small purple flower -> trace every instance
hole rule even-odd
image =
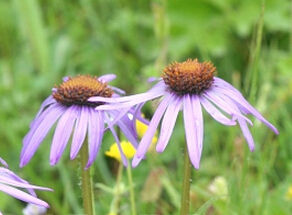
[[[50,154],[50,164],[55,165],[59,160],[67,144],[72,133],[72,142],[70,154],[70,158],[74,159],[77,155],[87,135],[89,151],[89,157],[86,169],[92,164],[96,157],[100,147],[105,128],[104,123],[108,126],[118,144],[124,164],[127,165],[127,160],[122,152],[117,134],[114,129],[114,125],[117,125],[132,144],[137,148],[137,143],[135,131],[133,124],[127,114],[131,109],[123,109],[107,111],[96,111],[94,107],[105,103],[101,102],[89,102],[88,99],[93,96],[99,96],[104,98],[117,97],[120,96],[114,92],[125,93],[117,88],[107,85],[107,82],[113,80],[116,76],[112,74],[108,74],[98,78],[89,76],[81,75],[72,78],[68,77],[63,79],[64,82],[58,87],[53,88],[52,93],[43,103],[36,117],[32,122],[30,126],[30,130],[23,140],[23,146],[20,158],[20,168],[28,163],[41,143],[55,123],[58,121],[53,137]],[[123,116],[120,121],[114,121],[114,117]]]
[[[203,145],[203,122],[202,107],[217,121],[228,126],[233,126],[238,123],[248,144],[251,151],[254,151],[254,142],[247,124],[253,125],[251,121],[246,117],[246,114],[251,114],[266,125],[278,135],[277,129],[270,123],[253,107],[247,102],[240,92],[231,85],[218,77],[214,77],[215,68],[212,63],[208,62],[199,63],[197,59],[193,60],[190,59],[182,63],[175,62],[164,69],[162,77],[155,86],[147,92],[135,95],[118,98],[104,98],[98,97],[90,98],[89,101],[102,102],[109,103],[97,107],[96,110],[112,110],[136,106],[136,109],[141,109],[145,102],[161,97],[161,101],[153,116],[148,128],[138,147],[132,163],[134,167],[138,165],[145,155],[157,128],[161,120],[162,121],[160,135],[156,147],[157,152],[163,152],[170,138],[179,112],[183,112],[186,139],[188,151],[191,162],[195,168],[199,168],[200,161]]]
[[[0,167],[0,191],[4,192],[16,198],[25,202],[48,208],[49,206],[47,203],[42,200],[38,199],[34,190],[41,190],[52,191],[51,189],[43,187],[32,185],[30,184],[26,181],[18,176],[10,170],[6,168],[7,166],[6,162],[1,158],[0,157],[0,162],[6,167]],[[25,189],[29,192],[24,192],[24,191],[19,189],[19,188],[24,189]]]

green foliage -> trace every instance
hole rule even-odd
[[[204,146],[200,170],[193,170],[193,178],[191,190],[191,214],[239,214],[287,215],[292,213],[291,200],[285,199],[285,195],[292,182],[292,147],[291,143],[292,115],[292,78],[291,74],[292,60],[292,51],[291,2],[287,0],[268,0],[264,1],[244,0],[188,0],[184,1],[172,0],[133,1],[121,0],[87,0],[71,1],[49,0],[0,0],[0,106],[0,125],[1,155],[9,164],[11,169],[32,183],[53,188],[54,192],[38,192],[39,197],[50,203],[49,214],[78,214],[82,212],[81,205],[80,178],[77,161],[69,161],[68,150],[56,167],[49,166],[49,154],[51,135],[47,137],[30,163],[23,169],[18,169],[19,157],[23,138],[42,101],[49,95],[54,84],[60,83],[63,76],[82,74],[90,74],[98,76],[108,73],[118,74],[113,84],[126,90],[128,94],[144,91],[150,87],[147,78],[154,76],[159,76],[164,66],[173,61],[180,61],[190,58],[199,58],[199,60],[211,60],[217,67],[217,75],[230,82],[250,98],[251,103],[261,111],[280,131],[280,135],[276,136],[260,123],[256,122],[251,130],[254,136],[256,147],[255,152],[250,152],[238,128],[228,128],[218,124],[206,114]],[[170,143],[165,152],[159,155],[151,151],[146,159],[133,171],[135,186],[138,214],[176,214],[179,209],[182,175],[182,164],[184,133],[180,117]],[[117,172],[116,163],[103,155],[113,141],[111,135],[106,135],[100,153],[94,165],[95,173],[94,182],[99,183],[95,190],[97,214],[107,214],[113,197],[112,193],[104,191],[99,184],[113,189]],[[1,211],[12,214],[19,214],[26,205],[1,193],[0,198]],[[224,200],[210,191],[209,187],[216,176],[222,176],[226,179],[228,188],[228,198]],[[129,193],[126,187],[120,202],[120,214],[126,215],[130,209]],[[150,182],[157,189],[152,201],[145,197]],[[149,104],[145,110],[147,116],[153,114],[153,108]],[[127,185],[126,171],[122,180]]]

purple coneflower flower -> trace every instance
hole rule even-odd
[[[4,192],[16,198],[25,202],[48,208],[49,206],[47,203],[42,200],[38,199],[34,190],[34,189],[39,190],[53,191],[51,189],[43,187],[32,185],[30,184],[26,181],[18,176],[10,170],[6,167],[8,167],[6,162],[1,158],[0,159],[0,163],[5,167],[0,167],[0,191]],[[25,189],[29,192],[24,192],[24,191],[19,189],[19,188],[24,189]]]
[[[214,77],[215,68],[212,63],[208,62],[200,63],[197,59],[193,60],[190,59],[182,63],[174,63],[166,67],[163,72],[162,77],[156,85],[147,92],[135,95],[118,98],[105,98],[97,97],[89,99],[89,101],[102,102],[109,103],[98,107],[97,110],[112,110],[122,108],[128,108],[137,105],[136,108],[141,109],[145,102],[156,98],[163,97],[152,118],[147,131],[141,141],[134,156],[132,166],[137,166],[146,153],[160,121],[162,121],[160,135],[156,147],[157,152],[163,152],[171,136],[179,111],[182,110],[183,114],[187,146],[190,159],[194,167],[198,170],[203,146],[203,122],[202,107],[217,121],[228,126],[233,126],[238,123],[248,144],[251,151],[254,151],[254,142],[251,134],[248,128],[248,124],[252,125],[252,122],[244,115],[251,114],[268,126],[273,131],[278,134],[277,129],[270,123],[253,107],[246,101],[240,92],[231,85],[218,77]]]
[[[76,157],[88,133],[89,157],[86,169],[91,165],[96,157],[101,143],[105,128],[104,124],[106,123],[111,131],[119,147],[124,164],[127,165],[127,160],[122,152],[117,135],[113,127],[116,124],[135,147],[137,146],[135,131],[133,124],[126,114],[128,110],[123,109],[107,111],[96,111],[94,108],[104,102],[89,102],[88,99],[93,96],[99,96],[105,98],[116,97],[120,96],[114,92],[122,94],[123,90],[107,85],[107,82],[113,80],[116,76],[112,74],[108,74],[98,78],[85,75],[80,75],[72,78],[68,77],[64,78],[64,82],[58,87],[53,88],[52,93],[43,103],[36,117],[30,125],[30,130],[23,140],[23,146],[21,154],[20,165],[22,167],[28,163],[43,140],[53,125],[58,121],[53,138],[50,153],[50,164],[55,165],[59,160],[65,148],[72,133],[73,133],[70,157],[72,160]],[[114,117],[124,115],[121,120],[113,122]]]

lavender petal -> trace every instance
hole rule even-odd
[[[174,95],[172,99],[169,103],[169,105],[166,110],[164,115],[162,123],[160,132],[160,136],[157,143],[156,147],[156,151],[160,153],[163,152],[170,138],[175,125],[176,120],[180,109],[181,107],[182,101],[179,97],[175,96]]]
[[[26,202],[42,206],[47,208],[50,206],[47,203],[29,194],[15,188],[8,185],[0,184],[0,190],[16,198],[25,202]]]
[[[56,101],[51,94],[50,96],[49,96],[45,99],[41,105],[40,109],[39,109],[38,113],[37,113],[35,118],[37,118],[47,106],[51,104],[56,102]]]
[[[88,123],[90,112],[89,107],[85,106],[82,106],[78,117],[76,122],[74,131],[70,153],[70,159],[73,160],[77,155],[81,147],[84,142],[86,136]]]
[[[128,96],[112,98],[98,97],[99,96],[89,98],[88,101],[93,102],[103,102],[110,103],[125,102],[129,102],[138,100],[143,102],[144,101],[153,99],[158,97],[164,94],[165,92],[165,88],[163,87],[158,87],[154,89],[153,88],[147,92],[139,94]],[[140,103],[139,101],[138,103]]]
[[[239,124],[245,138],[248,144],[250,151],[254,151],[254,141],[252,136],[245,121],[242,119],[238,119]]]
[[[30,126],[30,129],[26,136],[24,137],[23,141],[24,143],[31,139],[32,136],[36,130],[44,120],[50,112],[55,111],[56,107],[58,110],[61,106],[57,103],[54,103],[44,110],[38,117],[34,119]]]
[[[203,106],[205,109],[214,119],[222,124],[229,126],[231,126],[236,125],[236,121],[232,120],[227,117],[220,111],[210,102],[202,96],[200,96],[200,101]]]
[[[190,159],[193,166],[197,169],[199,169],[200,161],[200,150],[198,144],[198,139],[196,121],[194,114],[190,96],[188,94],[184,96],[183,103],[183,113],[185,130],[187,145],[189,156]]]
[[[52,191],[51,189],[43,187],[32,185],[25,183],[18,182],[7,177],[0,175],[0,184],[4,184],[9,185],[16,187],[18,187],[28,189],[36,189],[41,190]]]
[[[218,87],[217,85],[216,90],[219,91],[229,97],[233,100],[239,105],[240,109],[243,109],[244,111],[253,115],[259,120],[265,124],[268,127],[276,134],[279,134],[278,130],[259,113],[252,105],[250,105],[248,101],[246,101],[244,97],[234,88],[231,91],[230,89],[231,87],[229,86],[228,90],[227,88],[223,86]]]
[[[104,116],[110,130],[111,131],[114,138],[117,144],[124,166],[127,166],[128,164],[127,158],[125,156],[120,143],[118,136],[115,131],[113,127],[110,125],[109,124],[110,120],[109,122],[109,118],[105,113],[105,116]]]
[[[243,115],[242,115],[240,111],[236,111],[238,110],[237,106],[232,103],[233,102],[228,102],[220,97],[222,95],[217,93],[216,92],[213,88],[212,90],[210,90],[206,91],[203,95],[204,96],[219,107],[221,109],[231,116],[236,118],[240,117],[244,119],[250,124],[252,125],[253,124],[248,118]]]
[[[124,121],[121,120],[117,123],[123,133],[126,137],[132,144],[136,149],[138,146],[137,138],[136,138],[134,133],[132,132],[134,131],[131,131],[129,126],[126,125]]]
[[[101,144],[102,136],[103,138],[104,126],[104,122],[103,113],[100,111],[95,111],[94,109],[90,109],[90,113],[88,129],[88,140],[89,154],[89,158],[86,167],[86,169],[90,167],[96,158],[97,155]]]
[[[105,74],[107,75],[103,75],[98,78],[98,80],[102,82],[106,82],[106,83],[111,81],[115,79],[116,77],[116,75],[114,74]]]
[[[59,105],[46,115],[46,116],[42,122],[37,128],[30,136],[31,137],[24,140],[23,141],[23,145],[20,158],[20,167],[22,167],[28,163],[31,158],[34,154],[38,147],[45,137],[53,125],[58,119],[65,111],[64,107]]]
[[[50,156],[50,163],[51,165],[55,165],[59,160],[66,146],[71,135],[74,124],[80,110],[80,107],[73,105],[71,105],[62,116],[59,121],[56,127],[51,147]]]
[[[171,94],[167,94],[163,100],[161,102],[155,112],[152,118],[147,130],[142,139],[139,145],[135,155],[134,158],[143,158],[143,157],[146,153],[152,141],[152,139],[155,133],[161,119],[173,96]],[[134,164],[135,163],[132,163],[133,167],[135,167]]]
[[[203,119],[202,110],[199,97],[198,95],[193,95],[192,97],[191,95],[191,99],[193,114],[194,116],[196,129],[195,129],[197,137],[199,152],[199,156],[201,159],[201,155],[203,146],[203,142],[204,130],[203,125],[204,127]]]
[[[21,178],[13,172],[10,170],[6,168],[0,167],[0,175],[7,177],[15,181],[19,182],[23,184],[30,184],[27,181]],[[36,196],[36,194],[34,190],[29,188],[27,189],[30,194],[34,196]]]

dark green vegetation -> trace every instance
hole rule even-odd
[[[268,0],[264,1],[246,0],[153,1],[139,0],[134,1],[122,0],[78,0],[74,1],[56,0],[0,0],[0,141],[1,147],[0,156],[10,164],[10,168],[32,183],[53,188],[55,192],[38,192],[40,197],[50,203],[50,214],[81,214],[81,195],[77,160],[69,161],[68,148],[60,163],[54,167],[49,166],[49,154],[51,135],[45,140],[30,163],[22,169],[18,168],[22,139],[28,130],[29,126],[41,103],[50,93],[53,86],[60,83],[63,76],[81,74],[101,75],[107,73],[115,73],[118,77],[112,84],[126,90],[128,94],[144,91],[151,86],[145,81],[152,76],[159,76],[164,66],[173,61],[182,61],[188,58],[197,58],[201,60],[211,60],[217,68],[217,74],[241,90],[251,103],[262,112],[265,117],[279,129],[280,135],[276,136],[262,124],[255,121],[252,131],[256,145],[255,152],[250,152],[238,127],[226,127],[219,124],[205,114],[205,132],[204,147],[200,170],[192,172],[193,176],[191,188],[191,214],[272,215],[285,215],[292,214],[292,202],[284,197],[292,181],[292,69],[292,3],[287,0]],[[179,206],[182,177],[184,133],[181,119],[179,119],[168,148],[161,156],[151,151],[146,158],[133,172],[135,185],[138,214],[176,214]],[[113,141],[109,134],[104,139],[101,151],[94,165],[95,173],[93,181],[114,188],[117,170],[117,162],[103,155]],[[95,190],[97,214],[107,214],[113,197],[112,193],[104,191],[99,184]],[[0,207],[3,212],[19,215],[25,204],[1,193],[0,198]],[[226,179],[229,193],[227,200],[219,198],[208,189],[216,176],[222,176]],[[129,194],[127,189],[120,201],[120,213],[126,215],[130,208]],[[153,107],[149,104],[145,111],[148,117],[153,113]],[[127,186],[126,171],[124,171],[123,182]]]

